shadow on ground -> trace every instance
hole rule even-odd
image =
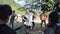
[[[35,26],[33,30],[31,30],[30,34],[42,34],[42,30],[39,23],[35,23]],[[23,28],[21,29],[20,29],[16,31],[17,33],[18,34],[25,34],[24,28]],[[14,25],[14,29],[19,28],[17,27],[21,26],[21,22],[15,22]],[[12,26],[10,25],[9,25],[10,27]]]

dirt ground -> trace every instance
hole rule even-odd
[[[37,18],[33,21],[35,22],[35,26],[33,30],[30,31],[30,34],[42,34],[42,30],[43,31],[40,26],[40,24],[41,20],[38,18]],[[18,15],[18,19],[16,21],[15,19],[14,25],[14,29],[15,29],[21,26],[22,22],[21,24],[22,18],[21,20],[21,15]],[[17,33],[18,34],[25,34],[24,28],[23,28],[21,29],[20,29],[16,31]],[[47,19],[46,22],[48,23]],[[12,26],[10,25],[9,25],[10,27]],[[44,28],[43,27],[43,29],[44,29]]]

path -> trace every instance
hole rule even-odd
[[[32,34],[41,34],[42,32],[41,28],[40,27],[40,21],[42,21],[38,18],[36,18],[35,21],[35,28],[29,33]],[[17,20],[18,21],[15,21],[14,25],[14,29],[20,26],[21,26],[21,20],[22,22],[21,17],[22,16],[18,15],[19,16]],[[17,31],[16,30],[17,34],[25,34],[25,33],[24,29],[21,29]]]

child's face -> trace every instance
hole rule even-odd
[[[27,9],[26,8],[26,13],[30,14],[28,13],[31,12]]]

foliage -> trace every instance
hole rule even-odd
[[[43,2],[42,5],[42,10],[49,11],[51,11],[57,8],[60,8],[58,6],[60,5],[60,1],[58,0],[50,0],[47,2]],[[43,8],[43,6],[44,6],[44,7]]]
[[[42,8],[42,10],[49,11],[53,10],[54,6],[55,6],[56,2],[60,2],[60,0],[47,0],[40,2],[39,1],[41,0],[32,0],[32,3],[37,3],[34,5],[34,4],[30,7],[33,9],[37,9],[36,10],[40,8],[41,6]],[[0,0],[0,4],[7,4],[11,6],[13,11],[14,9],[18,15],[19,14],[23,15],[25,12],[25,11],[24,7],[22,7],[16,3],[15,4],[14,0]]]
[[[49,11],[53,10],[54,4],[55,3],[54,0],[50,0],[47,2],[43,2],[42,5],[42,10]],[[44,6],[44,7],[43,8],[43,6]]]
[[[25,12],[24,8],[19,5],[18,4],[13,1],[15,0],[0,0],[0,4],[7,4],[11,6],[12,10],[15,10],[17,14],[20,14],[21,15],[25,13]],[[19,10],[19,8],[20,8],[20,9]]]

